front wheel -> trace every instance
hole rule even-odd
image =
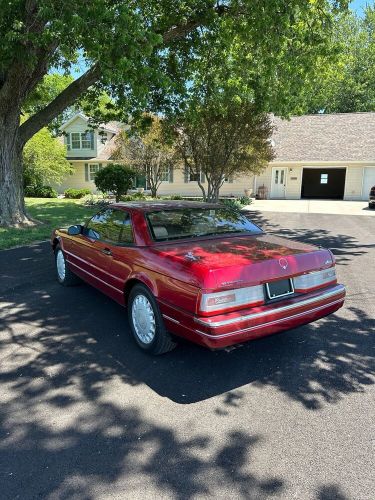
[[[64,286],[72,286],[80,284],[80,279],[75,274],[71,272],[66,263],[65,257],[60,245],[57,245],[55,249],[55,260],[56,272],[57,278],[60,284]]]
[[[173,349],[176,345],[167,331],[166,331],[162,316],[155,298],[146,286],[140,284],[134,286],[129,294],[128,307],[128,314],[129,322],[132,334],[138,346],[143,350],[152,354],[157,355],[167,352]]]

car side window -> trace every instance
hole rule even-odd
[[[133,238],[130,217],[128,213],[121,210],[111,209],[108,208],[103,210],[90,219],[85,228],[85,233],[89,238],[96,239],[107,242],[114,245],[125,244],[129,244],[133,243]]]

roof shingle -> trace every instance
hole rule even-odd
[[[274,146],[276,156],[274,161],[375,161],[375,112],[361,113],[323,114],[295,116],[288,120],[283,120],[277,117],[273,118],[275,129],[273,136]]]

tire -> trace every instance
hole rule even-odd
[[[67,265],[66,261],[65,256],[60,246],[61,245],[57,245],[55,249],[55,266],[57,279],[60,284],[64,286],[75,286],[81,283],[81,281],[78,276],[71,272],[71,271]]]
[[[131,289],[128,300],[128,316],[131,332],[135,341],[140,348],[144,351],[154,355],[159,355],[172,350],[177,345],[173,341],[169,333],[166,331],[161,312],[153,295],[147,287],[141,284],[137,284]]]

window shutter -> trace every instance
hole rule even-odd
[[[186,165],[184,171],[184,182],[187,183],[189,182],[189,169]]]
[[[87,163],[85,163],[85,181],[88,182],[89,180],[89,167]]]
[[[70,151],[71,147],[70,137],[70,133],[67,133],[65,137],[65,141],[67,148],[68,151]]]
[[[90,136],[91,146],[91,150],[94,150],[94,132],[92,131],[90,131]]]
[[[200,172],[200,181],[201,183],[205,183],[205,175],[201,170]]]
[[[102,164],[103,163],[99,163],[99,169],[100,171],[103,167],[104,168]]]
[[[173,166],[170,166],[169,169],[169,183],[173,183]]]

